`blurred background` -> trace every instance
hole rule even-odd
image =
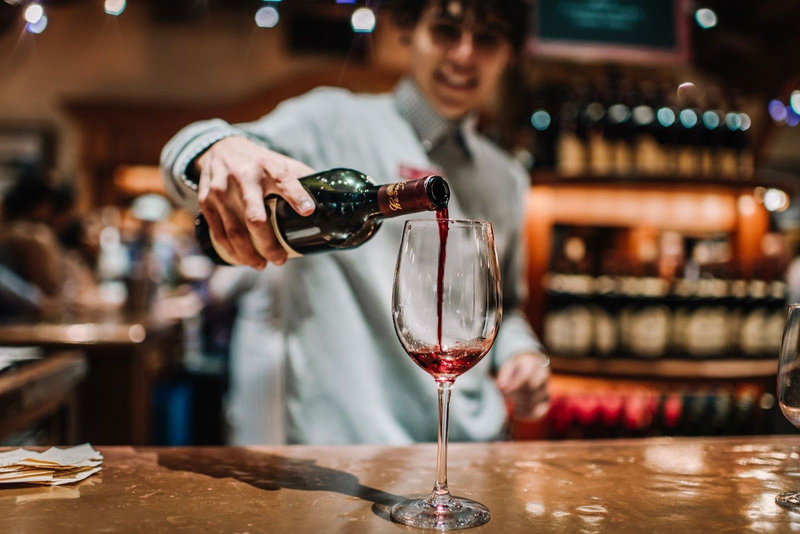
[[[800,4],[793,0],[742,2],[672,0],[541,0],[530,10],[537,27],[501,91],[482,115],[479,128],[509,151],[531,172],[526,227],[531,322],[552,355],[551,408],[544,421],[510,424],[509,435],[516,439],[580,439],[669,435],[732,435],[792,432],[775,405],[775,377],[786,304],[800,297],[800,205],[797,201],[800,167],[800,69],[798,65]],[[257,119],[286,99],[326,84],[363,92],[389,92],[405,70],[404,48],[385,11],[389,3],[337,0],[40,0],[0,0],[0,296],[0,445],[66,443],[184,445],[233,443],[229,355],[233,327],[243,291],[198,251],[193,236],[194,217],[169,205],[157,164],[162,146],[184,125],[215,116],[235,123]]]

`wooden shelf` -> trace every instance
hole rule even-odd
[[[749,180],[725,178],[695,177],[677,177],[673,175],[654,176],[620,175],[598,176],[589,175],[583,176],[567,177],[552,173],[544,172],[532,173],[531,180],[531,186],[550,186],[603,187],[630,190],[639,190],[643,189],[656,190],[734,191],[751,190],[756,187],[773,188],[784,190],[791,198],[796,192],[796,184],[782,173],[765,172],[754,178]]]
[[[655,378],[725,379],[767,377],[777,374],[778,359],[741,360],[702,360],[660,359],[651,361],[630,359],[573,358],[559,356],[551,356],[551,369],[556,372],[584,374],[599,376],[609,376]]]

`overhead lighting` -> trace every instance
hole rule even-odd
[[[26,26],[27,31],[34,34],[41,34],[46,28],[48,23],[48,19],[46,15],[42,15],[35,24],[29,22]]]
[[[126,0],[105,0],[104,7],[105,13],[110,15],[117,16],[121,14],[125,10],[126,6]]]
[[[709,29],[714,27],[718,24],[718,19],[716,13],[712,10],[708,8],[702,8],[697,10],[695,14],[695,18],[699,26],[704,29]]]
[[[25,20],[30,24],[37,24],[41,20],[44,15],[44,10],[42,6],[38,4],[34,3],[28,6],[25,11],[24,16]]]
[[[264,28],[273,28],[278,24],[280,17],[276,8],[269,6],[261,7],[256,13],[255,18],[256,26]]]
[[[363,7],[365,8],[360,8],[354,11],[351,17],[351,25],[354,32],[359,33],[369,33],[373,31],[376,25],[376,18],[374,12],[369,8]]]

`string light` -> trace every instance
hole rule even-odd
[[[280,17],[276,8],[269,6],[261,7],[256,13],[255,18],[256,26],[264,28],[273,28],[278,24]]]
[[[117,16],[121,14],[125,10],[126,6],[126,0],[105,0],[104,7],[105,13],[110,15]]]
[[[704,29],[709,29],[714,27],[717,25],[718,19],[716,13],[712,10],[708,8],[702,8],[697,10],[695,14],[695,18],[699,26]]]
[[[44,15],[44,10],[42,6],[38,4],[34,3],[28,6],[25,11],[24,16],[25,20],[30,24],[38,24]]]
[[[354,11],[351,17],[351,26],[354,32],[359,33],[369,33],[373,31],[376,25],[376,19],[375,15],[371,9],[364,7],[365,8],[360,8]]]

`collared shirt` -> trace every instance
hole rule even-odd
[[[504,319],[493,348],[483,361],[456,381],[451,406],[450,430],[453,441],[491,440],[500,435],[507,409],[490,373],[515,354],[542,350],[519,308],[523,296],[521,227],[527,175],[516,162],[476,131],[473,117],[455,122],[438,117],[412,80],[402,80],[393,94],[365,95],[332,88],[321,88],[285,102],[268,115],[253,123],[230,125],[220,120],[196,123],[179,132],[162,151],[162,163],[168,188],[176,200],[196,209],[196,194],[184,175],[188,164],[211,144],[227,136],[242,135],[320,170],[338,167],[358,169],[382,184],[397,181],[405,169],[440,170],[451,185],[450,217],[487,220],[493,223],[503,280]],[[276,301],[283,319],[287,364],[287,434],[291,443],[332,444],[361,443],[400,444],[437,440],[437,393],[433,378],[415,365],[397,340],[390,314],[393,274],[402,234],[402,220],[389,219],[369,242],[354,250],[303,256],[280,267],[282,280]]]

